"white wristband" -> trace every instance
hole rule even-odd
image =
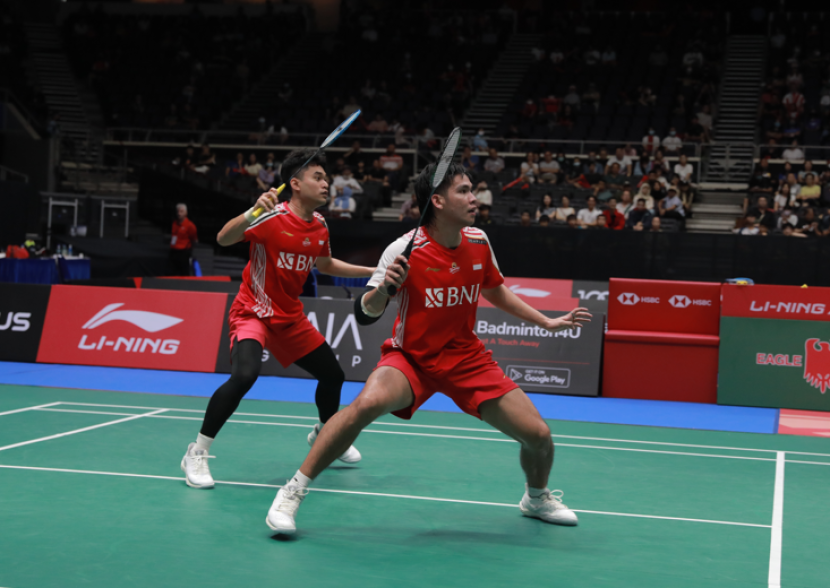
[[[369,311],[365,305],[364,301],[365,293],[360,299],[361,309],[365,315],[372,318],[376,318],[382,315],[384,311],[377,313],[373,313]]]
[[[257,208],[253,207],[244,213],[244,217],[249,224],[251,224],[255,221],[257,217],[254,216],[254,212]]]

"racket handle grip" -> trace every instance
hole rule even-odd
[[[264,211],[264,209],[260,207],[257,207],[252,214],[254,218],[258,218]],[[277,188],[276,195],[278,197],[286,187],[286,184],[282,184]]]
[[[389,297],[395,297],[397,293],[397,286],[393,285],[386,289]],[[403,254],[404,257],[408,260],[411,254],[413,242],[411,241],[408,245]]]

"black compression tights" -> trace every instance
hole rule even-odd
[[[208,405],[200,433],[208,437],[215,438],[221,428],[237,408],[241,400],[257,380],[261,367],[262,347],[255,339],[245,339],[234,344],[232,351],[232,371],[230,379],[217,389]],[[320,420],[324,423],[336,413],[339,407],[341,389],[345,378],[344,373],[329,345],[325,343],[294,363],[318,380],[315,398]]]

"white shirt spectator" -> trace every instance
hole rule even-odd
[[[713,122],[712,115],[701,111],[696,114],[699,124],[704,127],[707,131],[711,130],[712,122]]]
[[[632,159],[628,156],[624,154],[622,158],[618,158],[616,154],[607,159],[606,169],[610,171],[611,166],[615,163],[619,165],[620,173],[627,174],[628,167],[632,165]]]
[[[694,171],[693,167],[690,163],[686,163],[686,165],[682,165],[678,163],[674,166],[673,170],[676,175],[680,177],[681,181],[687,182],[691,182],[691,177]]]
[[[492,192],[488,189],[483,190],[474,193],[479,205],[485,205],[492,206],[493,198]]]
[[[642,144],[647,153],[651,153],[660,147],[660,141],[659,137],[655,134],[646,134],[642,140]]]
[[[559,172],[560,168],[559,162],[553,159],[549,162],[543,159],[538,163],[538,166],[541,174],[550,173],[555,174]]]
[[[521,175],[526,177],[527,181],[532,183],[536,181],[535,180],[539,173],[539,167],[536,163],[530,164],[526,161],[521,164]]]
[[[596,206],[592,211],[587,208],[581,209],[577,214],[577,220],[581,223],[591,225],[595,225],[597,217],[602,215],[602,211]]]
[[[628,215],[630,211],[634,209],[634,202],[627,203],[623,202],[619,202],[616,206],[616,210],[621,214],[628,220]]]
[[[673,212],[676,212],[685,217],[685,211],[683,207],[683,203],[678,195],[667,196],[663,202],[664,210],[667,210],[673,206],[674,206]]]
[[[780,192],[775,195],[773,202],[773,206],[777,208],[779,211],[783,211],[783,209],[791,204],[791,199],[788,195],[782,194]]]
[[[330,194],[333,198],[337,196],[338,192],[342,193],[342,188],[349,187],[353,193],[363,193],[363,189],[359,182],[352,176],[347,178],[344,176],[339,174],[334,176],[330,189]]]
[[[356,202],[354,198],[350,196],[339,196],[331,200],[329,207],[329,211],[339,213],[339,218],[352,218],[351,213],[354,213],[356,209]]]
[[[784,160],[792,163],[795,162],[800,162],[804,160],[805,156],[804,152],[799,147],[795,146],[796,147],[791,146],[784,150],[782,156]]]
[[[675,153],[679,152],[682,147],[682,140],[678,136],[674,135],[669,135],[662,140],[662,145],[667,152],[671,153]]]

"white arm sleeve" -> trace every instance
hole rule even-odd
[[[405,235],[399,238],[387,247],[382,256],[375,271],[367,284],[368,288],[376,288],[383,284],[388,266],[392,264],[397,256],[403,254],[408,243],[409,237]]]

